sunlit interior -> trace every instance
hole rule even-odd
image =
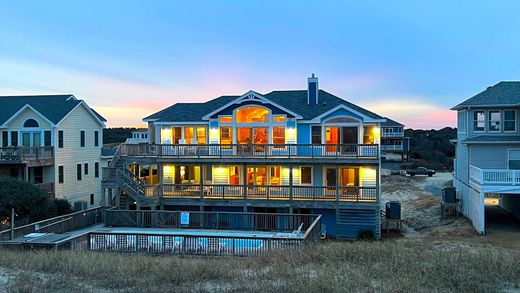
[[[261,107],[249,106],[248,107],[244,107],[237,110],[236,113],[236,119],[237,123],[267,123],[268,121],[269,110]]]

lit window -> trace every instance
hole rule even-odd
[[[202,127],[204,126],[200,127],[197,127],[196,132],[197,130],[197,143],[200,144],[206,144],[206,127]]]
[[[274,116],[273,118],[274,122],[284,122],[286,121],[286,117],[284,116]]]
[[[280,185],[281,183],[281,166],[271,166],[270,169],[270,175],[269,179],[270,185]]]
[[[220,143],[223,144],[232,144],[232,128],[228,126],[223,126],[225,127],[220,127]]]
[[[504,131],[516,131],[516,111],[514,110],[504,110]]]
[[[236,117],[237,123],[264,123],[268,122],[268,120],[269,110],[261,107],[249,106],[250,107],[245,107],[240,109],[236,111]]]
[[[192,140],[194,139],[194,128],[192,127],[185,127],[184,129],[184,133],[186,144],[192,144]]]
[[[232,123],[232,116],[223,116],[221,117],[220,118],[220,123]]]
[[[285,144],[285,127],[273,127],[272,130],[273,134],[272,135],[273,140],[273,144]]]
[[[494,111],[489,111],[489,131],[492,132],[499,132],[501,129],[501,111],[497,110],[492,110]]]
[[[485,112],[483,111],[475,111],[474,114],[474,131],[484,131],[485,129]]]

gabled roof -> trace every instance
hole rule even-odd
[[[374,113],[331,94],[323,90],[319,90],[319,104],[307,104],[307,90],[290,90],[288,91],[273,91],[262,96],[271,101],[299,115],[305,120],[309,120],[335,108],[341,104],[373,119],[385,119]],[[202,121],[202,117],[242,96],[222,96],[204,103],[178,103],[149,116],[144,118],[145,121],[171,122],[175,121],[184,122]]]
[[[385,117],[386,121],[386,122],[381,123],[381,127],[404,127],[404,124],[402,124],[398,122],[387,117]]]
[[[0,125],[2,125],[23,108],[28,106],[38,112],[48,120],[54,124],[58,124],[62,119],[76,107],[84,101],[75,99],[73,95],[69,94],[67,95],[42,95],[20,96],[0,96]],[[88,108],[102,121],[106,121],[102,116],[92,109]]]
[[[520,81],[502,81],[495,85],[488,88],[482,92],[472,97],[452,108],[452,110],[458,110],[470,107],[484,107],[491,106],[489,107],[502,106],[520,106]]]

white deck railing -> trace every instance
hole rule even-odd
[[[508,185],[520,185],[520,170],[498,169],[483,169],[470,165],[470,180],[474,181],[480,184]]]

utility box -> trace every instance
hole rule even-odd
[[[74,202],[74,210],[76,211],[80,211],[88,209],[88,203],[85,201],[78,201]]]
[[[443,188],[442,191],[442,200],[447,203],[456,203],[456,191],[454,187],[451,187],[447,188]]]
[[[401,206],[400,202],[396,201],[391,201],[386,203],[386,217],[389,219],[401,219]]]

